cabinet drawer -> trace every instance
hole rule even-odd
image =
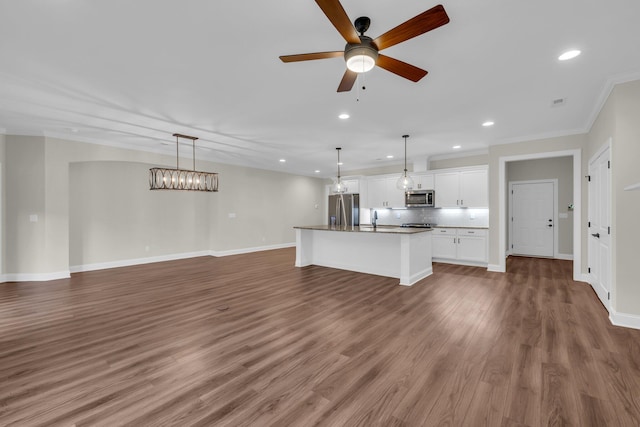
[[[434,235],[450,235],[455,236],[456,234],[456,229],[454,228],[434,228],[433,231]]]
[[[482,237],[486,236],[486,234],[487,230],[483,229],[458,229],[458,236],[475,236]]]

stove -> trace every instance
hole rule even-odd
[[[409,228],[431,228],[437,224],[425,223],[404,223],[400,226],[402,227]]]

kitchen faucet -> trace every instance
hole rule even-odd
[[[372,224],[374,229],[378,228],[377,227],[377,221],[378,217],[377,210],[374,210]]]

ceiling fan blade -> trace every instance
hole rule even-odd
[[[316,0],[316,2],[328,18],[345,40],[349,43],[360,43],[360,39],[354,27],[339,0]]]
[[[392,29],[375,39],[374,42],[378,49],[382,50],[420,35],[439,27],[449,22],[449,18],[443,6],[438,5],[414,17]]]
[[[337,92],[346,92],[351,90],[359,74],[348,69],[347,69],[338,87]]]
[[[412,65],[396,59],[383,55],[379,55],[376,64],[378,66],[397,75],[416,82],[426,76],[428,72]]]
[[[321,52],[301,54],[289,55],[284,55],[279,57],[284,63],[312,60],[331,58],[338,57],[344,57],[344,51],[332,51],[330,52]]]

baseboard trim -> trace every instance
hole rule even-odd
[[[62,272],[44,273],[29,273],[7,274],[1,276],[2,282],[38,282],[65,279],[70,277],[70,271],[60,271]]]
[[[285,248],[294,247],[296,242],[288,243],[257,247],[220,251],[214,251],[210,250],[171,254],[158,256],[112,261],[71,266],[68,271],[52,273],[38,273],[10,274],[0,275],[0,283],[11,282],[46,281],[69,278],[71,273],[75,273],[123,267],[191,258],[205,256],[212,256],[219,257]]]
[[[432,275],[433,273],[432,267],[430,267],[426,269],[409,277],[409,279],[408,283],[402,283],[404,282],[401,277],[399,284],[403,286],[411,286],[423,279]]]
[[[487,270],[491,272],[495,272],[504,273],[506,272],[506,269],[496,264],[490,264],[487,266]]]
[[[640,316],[631,314],[623,313],[619,313],[612,309],[608,317],[613,325],[635,329],[640,329]]]
[[[82,272],[99,270],[131,266],[159,262],[170,261],[211,255],[211,251],[200,251],[165,255],[150,257],[113,261],[100,263],[96,263],[72,266],[70,268],[71,273],[75,273]]]
[[[217,257],[221,257],[242,254],[271,250],[287,248],[296,246],[296,242],[290,242],[292,243],[287,243],[257,247],[237,249],[221,251],[210,251],[210,255]]]
[[[573,254],[561,254],[559,253],[555,255],[554,258],[562,260],[572,260],[574,259]]]

